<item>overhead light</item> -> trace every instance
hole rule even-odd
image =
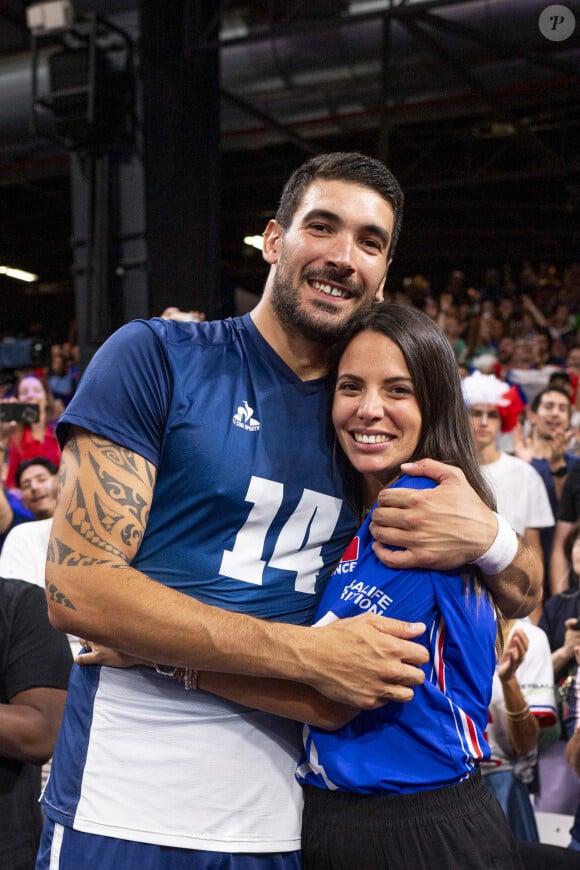
[[[39,280],[39,276],[21,269],[8,267],[9,266],[0,266],[0,275],[4,275],[11,278],[29,283],[35,282]]]
[[[263,248],[263,235],[261,234],[259,235],[245,236],[243,240],[245,244],[255,248],[261,251]]]
[[[72,0],[51,0],[51,2],[41,2],[28,6],[26,10],[26,17],[27,27],[33,35],[38,36],[69,29],[74,21],[74,13]]]

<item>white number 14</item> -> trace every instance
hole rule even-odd
[[[238,533],[232,550],[224,552],[220,568],[220,574],[260,586],[263,582],[263,573],[267,563],[271,567],[296,572],[295,591],[313,594],[318,573],[323,564],[321,553],[323,545],[329,541],[336,527],[342,504],[341,500],[309,489],[305,489],[298,505],[281,530],[269,563],[261,558],[267,533],[283,501],[283,484],[258,477],[252,477],[246,497],[253,505],[246,521]]]

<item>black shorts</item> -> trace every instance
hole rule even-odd
[[[523,868],[517,847],[499,803],[485,786],[479,770],[470,780],[444,788],[394,796],[364,795],[326,790],[311,786],[304,786],[305,802],[302,832],[302,858],[304,870],[429,870],[513,870]]]

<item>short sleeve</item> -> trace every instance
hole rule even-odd
[[[19,581],[12,581],[17,583],[11,605],[11,615],[5,665],[4,682],[5,694],[8,700],[23,691],[38,687],[49,688],[66,689],[72,662],[72,656],[66,635],[54,630],[49,621],[45,593],[40,587]]]
[[[82,377],[77,390],[58,425],[57,432],[60,442],[64,445],[70,426],[79,426],[137,453],[158,467],[166,417],[171,399],[173,381],[164,344],[163,322],[154,325],[154,321],[133,321],[120,329],[110,337],[94,356]]]

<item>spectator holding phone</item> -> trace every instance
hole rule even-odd
[[[60,463],[61,451],[53,429],[54,413],[54,404],[50,389],[44,380],[35,374],[28,373],[21,376],[17,381],[15,389],[15,398],[6,401],[38,405],[38,420],[34,422],[14,421],[0,424],[0,454],[7,455],[8,468],[5,483],[9,489],[17,486],[16,475],[17,469],[23,461],[42,456],[50,460],[58,467]]]

